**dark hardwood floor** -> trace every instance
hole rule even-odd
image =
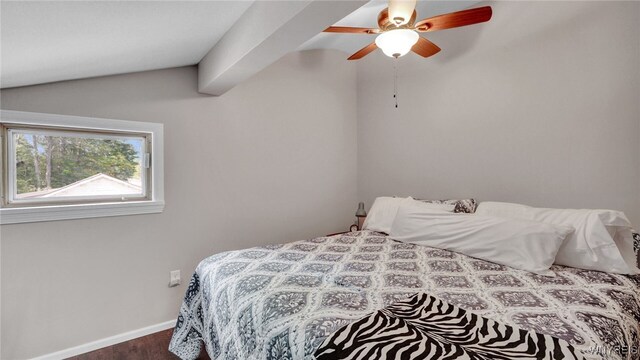
[[[104,348],[70,358],[67,360],[90,360],[137,359],[178,360],[179,358],[168,351],[168,347],[172,334],[173,329],[170,329],[139,338]],[[210,360],[204,349],[199,358],[201,360]]]

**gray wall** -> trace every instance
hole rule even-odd
[[[369,205],[376,196],[393,194],[421,196],[427,198],[475,197],[481,200],[509,201],[547,207],[609,208],[623,210],[634,224],[640,227],[640,36],[640,2],[493,2],[493,20],[486,24],[425,34],[444,50],[427,61],[411,54],[399,60],[399,109],[393,107],[393,61],[378,54],[364,58],[358,67],[358,198]]]
[[[23,224],[2,226],[0,232],[2,288],[2,359],[19,359],[44,354],[174,319],[190,276],[199,261],[212,253],[264,244],[302,239],[347,229],[356,208],[356,64],[344,62],[345,54],[333,51],[314,51],[288,55],[256,76],[219,98],[199,95],[196,90],[197,71],[190,67],[5,90],[1,92],[2,109],[88,116],[165,123],[165,185],[166,209],[162,214]],[[181,269],[183,285],[168,289],[169,270]]]

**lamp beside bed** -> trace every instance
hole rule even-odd
[[[362,230],[364,222],[367,216],[367,213],[364,207],[364,203],[360,202],[358,206],[358,208],[355,215],[356,215],[357,219],[357,230]]]

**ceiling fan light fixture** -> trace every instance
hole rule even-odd
[[[407,24],[410,20],[416,6],[416,0],[394,0],[389,2],[388,11],[390,19],[398,26]]]
[[[397,58],[403,56],[408,53],[418,40],[419,36],[416,32],[410,29],[393,29],[385,32],[377,36],[374,43],[382,50],[385,55]]]

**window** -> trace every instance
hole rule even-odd
[[[36,204],[76,202],[125,201],[145,199],[148,197],[146,180],[149,167],[147,148],[147,136],[131,134],[105,134],[94,132],[68,131],[24,128],[7,126],[6,131],[8,163],[7,171],[8,177],[6,200],[7,206]]]
[[[2,198],[0,204],[0,224],[12,223],[160,212],[163,208],[162,167],[162,125],[149,123],[17,112],[1,111],[0,126],[2,145]]]

